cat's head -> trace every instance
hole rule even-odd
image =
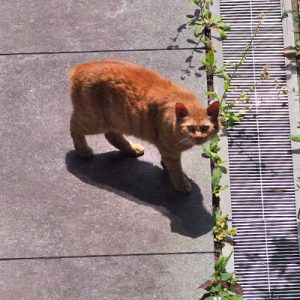
[[[199,145],[206,142],[207,140],[211,138],[219,131],[220,127],[220,123],[218,118],[219,114],[220,104],[218,101],[214,101],[206,108],[198,107],[188,108],[184,104],[180,103],[176,103],[175,107],[176,119],[176,130],[182,139],[181,140],[183,145]]]

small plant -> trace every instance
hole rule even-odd
[[[236,235],[237,234],[237,230],[238,229],[234,228],[229,229],[228,222],[228,215],[222,213],[221,209],[219,209],[215,212],[214,225],[213,230],[214,236],[214,240],[217,242],[227,242],[232,243],[232,236]]]
[[[222,21],[222,18],[213,16],[210,10],[213,0],[189,0],[198,7],[193,14],[188,16],[189,19],[187,23],[193,28],[194,37],[199,40],[193,43],[197,46],[202,43],[205,49],[205,57],[201,61],[201,69],[206,71],[207,79],[207,89],[208,103],[217,99],[220,103],[220,119],[223,126],[227,129],[233,128],[237,123],[243,120],[244,111],[234,112],[233,108],[242,103],[248,103],[250,98],[249,93],[255,91],[256,85],[251,88],[246,92],[242,91],[234,101],[228,99],[228,95],[233,79],[237,77],[237,71],[244,63],[262,24],[264,15],[260,15],[258,23],[238,62],[227,63],[226,65],[219,67],[215,55],[216,50],[213,48],[212,37],[212,31],[217,31],[222,40],[226,39],[230,26]],[[238,300],[243,299],[242,295],[242,288],[237,284],[238,280],[233,273],[227,273],[225,267],[230,257],[226,257],[222,256],[221,251],[224,242],[232,241],[232,236],[238,232],[236,228],[228,229],[228,216],[223,214],[219,208],[220,196],[221,191],[228,188],[228,184],[221,184],[222,176],[227,173],[227,169],[223,165],[225,162],[219,154],[220,148],[220,138],[218,134],[210,142],[209,146],[203,146],[203,155],[209,158],[211,162],[212,182],[212,188],[214,212],[214,224],[213,231],[215,243],[216,254],[215,271],[211,279],[201,286],[208,292],[201,299],[217,299]],[[224,90],[223,94],[218,94],[214,88],[214,76],[222,77],[224,81]],[[262,71],[260,80],[257,84],[268,77],[269,70],[267,65]],[[189,62],[192,60],[190,56]]]
[[[222,174],[226,174],[227,173],[227,169],[223,166],[221,165],[225,163],[225,162],[218,153],[220,151],[219,140],[220,142],[220,138],[217,134],[213,139],[211,139],[209,146],[203,146],[203,150],[204,156],[211,159],[212,169],[212,190],[213,194],[215,197],[219,197],[221,191],[226,189],[229,185],[221,185],[220,183],[222,176]]]
[[[222,21],[220,17],[213,16],[210,10],[210,6],[213,4],[213,0],[191,0],[191,2],[198,6],[193,15],[188,16],[189,19],[188,24],[194,26],[194,36],[197,38],[202,35],[206,35],[210,30],[215,30],[219,32],[221,38],[224,39],[228,36],[226,32],[230,30],[230,26]],[[203,43],[208,43],[211,41],[203,39]]]
[[[234,300],[243,300],[242,292],[243,293],[242,287],[238,283],[239,279],[235,275],[234,273],[230,273],[226,271],[226,266],[232,254],[232,253],[228,256],[220,256],[215,262],[215,271],[210,279],[199,287],[207,291],[202,297],[201,300],[215,300],[219,299]]]
[[[213,2],[212,0],[193,0],[191,1],[200,8],[195,10],[194,14],[188,16],[189,19],[188,24],[194,28],[194,36],[199,39],[197,46],[201,41],[205,46],[206,51],[205,58],[201,60],[202,68],[206,69],[207,79],[208,101],[218,100],[221,104],[220,117],[222,123],[224,127],[229,129],[234,127],[238,123],[242,121],[244,113],[242,111],[238,112],[233,112],[233,108],[243,102],[249,103],[249,93],[254,91],[256,86],[252,87],[246,92],[242,91],[235,101],[229,101],[227,99],[232,80],[237,76],[236,72],[245,62],[249,52],[253,45],[253,42],[257,35],[264,18],[264,14],[259,15],[259,21],[249,41],[246,45],[245,49],[238,63],[228,63],[225,65],[218,68],[215,56],[215,50],[212,46],[211,33],[212,29],[218,31],[222,40],[227,38],[227,33],[230,29],[229,25],[223,22],[221,18],[216,17],[212,15],[209,9]],[[224,93],[220,96],[214,89],[214,76],[222,77],[224,80]],[[264,68],[260,80],[256,85],[266,78],[269,71]],[[231,69],[230,73],[226,70]]]
[[[207,76],[207,80],[208,102],[212,101],[213,99],[209,94],[209,92],[214,92],[214,86],[213,79],[215,72],[220,71],[216,67],[216,61],[214,55],[215,50],[212,46],[212,31],[216,31],[219,32],[221,39],[226,39],[227,35],[226,32],[230,30],[230,26],[222,21],[222,19],[216,16],[213,16],[210,10],[210,6],[213,4],[213,0],[189,0],[197,6],[197,8],[193,14],[188,16],[189,19],[187,23],[194,29],[194,35],[198,40],[197,45],[201,43],[204,44],[206,54],[205,58],[202,62],[202,66],[206,69]]]

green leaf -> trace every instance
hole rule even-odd
[[[225,40],[227,38],[227,34],[224,30],[220,29],[218,31],[222,40]]]
[[[219,162],[221,158],[220,157],[220,156],[213,152],[212,153],[211,159],[215,162]]]
[[[226,185],[222,185],[220,189],[220,191],[226,190],[229,186],[228,184],[224,184]]]
[[[201,60],[200,62],[205,66],[209,66],[209,63],[205,60]]]
[[[190,25],[195,25],[196,21],[195,19],[191,19],[187,21],[187,24]]]
[[[221,284],[217,284],[216,286],[212,287],[211,292],[217,293],[221,291],[222,289],[222,288]]]
[[[207,92],[207,95],[212,97],[220,101],[221,103],[222,95],[217,94],[219,93],[213,92]]]
[[[221,73],[225,72],[226,68],[227,67],[223,66],[220,68],[216,69],[215,74],[221,74]]]
[[[218,272],[225,272],[225,268],[232,254],[232,251],[229,256],[220,256],[216,262],[215,263],[215,270]]]
[[[240,122],[242,119],[242,115],[241,115],[238,113],[232,113],[232,119],[236,122]]]
[[[226,281],[232,278],[233,277],[233,273],[229,273],[225,272],[226,273],[221,273],[220,275],[220,279],[224,281]]]
[[[199,5],[202,0],[191,0],[194,4]]]
[[[211,19],[211,23],[215,23],[216,24],[220,22],[220,18],[216,16],[212,16]]]
[[[212,158],[213,157],[213,153],[212,152],[207,146],[203,146],[203,152],[208,158]]]
[[[225,268],[227,264],[233,253],[232,251],[228,256],[226,256],[223,263],[224,263],[223,267]]]
[[[218,144],[220,140],[220,137],[217,135],[216,135],[212,138],[211,139],[211,145]]]
[[[289,138],[291,141],[300,142],[300,134],[295,134],[297,135],[290,135]]]
[[[224,78],[226,81],[230,81],[230,77],[227,72],[223,72],[222,74]]]
[[[222,211],[219,207],[215,213],[215,217],[216,221],[221,219],[222,215]]]
[[[227,92],[228,91],[230,87],[230,83],[227,81],[225,81],[224,84],[224,90]]]
[[[222,173],[222,172],[220,168],[219,167],[213,170],[212,179],[212,184],[214,187],[218,185],[219,185],[220,179],[221,181]]]
[[[227,169],[223,166],[219,166],[220,169],[223,174],[227,174]]]
[[[196,25],[195,29],[194,30],[194,35],[196,38],[200,36],[202,32],[204,27],[201,25]]]
[[[230,294],[226,291],[220,291],[219,296],[220,296],[222,300],[230,300],[231,298],[230,299]]]
[[[214,66],[216,61],[215,60],[214,51],[210,50],[206,55],[206,60],[210,66]]]
[[[206,17],[211,18],[212,14],[210,10],[208,9],[204,9],[202,13],[204,17]]]
[[[208,96],[218,99],[219,101],[221,96],[215,92],[207,92],[207,93]]]
[[[228,31],[232,29],[231,28],[230,25],[229,25],[225,23],[224,24],[223,22],[222,27],[224,31]]]

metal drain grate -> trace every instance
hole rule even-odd
[[[246,113],[244,120],[229,132],[229,162],[233,225],[238,228],[238,234],[235,239],[234,255],[235,269],[243,287],[245,299],[300,299],[300,270],[295,201],[295,191],[291,145],[288,139],[290,132],[288,98],[282,91],[286,86],[287,81],[283,48],[283,36],[281,18],[281,0],[220,0],[220,10],[224,21],[232,26],[232,30],[228,33],[228,39],[223,42],[223,54],[224,62],[238,62],[245,48],[245,44],[255,29],[258,22],[258,17],[261,13],[265,14],[264,21],[246,61],[239,71],[240,78],[233,80],[229,98],[234,101],[241,91],[247,91],[260,81],[261,71],[265,65],[270,65],[269,78],[260,83],[251,95],[249,104],[241,105],[238,110],[251,106],[252,110]]]

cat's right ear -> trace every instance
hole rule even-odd
[[[220,103],[219,101],[215,101],[213,102],[208,106],[207,110],[207,114],[215,119],[217,119],[219,114],[220,107]]]
[[[177,119],[181,119],[185,118],[188,114],[188,111],[186,107],[181,103],[176,103],[175,108],[176,115]]]

